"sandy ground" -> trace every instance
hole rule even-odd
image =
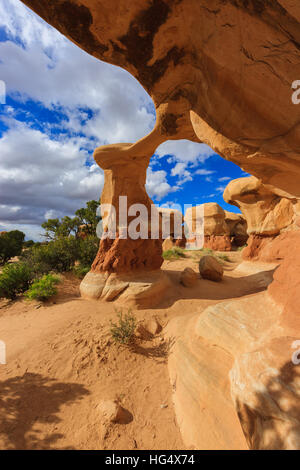
[[[0,339],[6,342],[7,356],[7,365],[0,365],[0,449],[185,449],[177,424],[173,408],[167,365],[168,350],[172,345],[164,339],[164,328],[171,318],[180,315],[192,315],[203,310],[209,305],[228,299],[252,295],[265,289],[271,278],[268,272],[252,273],[247,269],[235,270],[240,262],[240,252],[229,253],[230,262],[224,262],[225,273],[223,283],[217,283],[200,279],[194,288],[185,288],[179,284],[179,274],[187,265],[197,270],[197,256],[193,253],[186,258],[175,261],[165,261],[163,267],[174,282],[174,288],[169,297],[159,308],[133,312],[139,321],[155,317],[163,327],[162,333],[147,341],[139,340],[135,348],[122,347],[113,343],[110,334],[110,319],[116,319],[116,306],[112,303],[82,300],[79,296],[79,280],[67,274],[57,296],[46,304],[25,301],[21,298],[14,302],[0,301]],[[100,400],[117,398],[128,412],[129,419],[127,424],[111,424],[103,431],[101,420],[97,407]]]

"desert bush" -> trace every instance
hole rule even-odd
[[[24,252],[22,258],[30,267],[36,275],[50,273],[51,271],[58,272],[63,272],[70,271],[74,265],[78,255],[78,244],[79,240],[77,240],[73,237],[61,238],[45,245],[38,246]]]
[[[162,255],[162,257],[166,260],[178,259],[185,256],[184,250],[178,247],[174,247],[173,249],[164,251]]]
[[[128,312],[123,316],[122,310],[117,313],[118,320],[117,324],[110,321],[110,332],[114,341],[114,342],[127,345],[133,340],[135,328],[137,323],[136,317],[132,313],[129,309]]]
[[[229,257],[225,254],[218,254],[217,257],[223,261],[227,261],[228,262],[230,261]]]
[[[39,300],[44,301],[51,297],[57,293],[56,284],[60,283],[60,279],[56,276],[50,274],[46,274],[40,279],[35,280],[32,284],[29,289],[25,294],[26,298],[30,300]]]
[[[4,267],[0,276],[0,297],[4,297],[12,300],[16,298],[17,294],[22,293],[28,290],[32,281],[33,277],[32,271],[28,265],[24,263],[15,263],[4,266]]]
[[[74,266],[73,271],[76,276],[81,279],[83,279],[86,274],[90,271],[90,266],[84,266],[80,264],[76,266]]]
[[[23,246],[25,235],[23,232],[16,230],[7,232],[0,236],[0,264],[4,264],[8,262],[12,258],[21,254]]]
[[[86,267],[90,267],[94,260],[98,251],[99,243],[99,239],[95,236],[89,236],[84,239],[78,239],[77,259],[82,266]]]
[[[245,247],[249,246],[246,244],[237,248],[237,251],[242,251]]]
[[[64,272],[69,271],[74,268],[75,262],[79,260],[80,269],[75,268],[74,272],[80,274],[80,270],[88,272],[98,250],[99,238],[91,236],[83,240],[72,237],[60,238],[45,245],[35,246],[22,252],[22,260],[27,263],[36,275],[47,274],[51,272]]]

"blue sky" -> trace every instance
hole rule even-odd
[[[74,45],[32,12],[18,0],[0,0],[0,79],[6,84],[6,104],[0,104],[0,230],[20,229],[24,231],[28,238],[39,239],[42,232],[40,225],[47,218],[71,215],[88,200],[99,198],[103,185],[103,171],[93,162],[92,151],[99,145],[120,142],[134,142],[151,131],[155,123],[155,111],[151,98],[134,78],[124,70],[97,60]],[[160,146],[151,160],[147,176],[147,191],[156,204],[199,204],[215,201],[228,210],[237,212],[238,209],[225,203],[222,194],[229,181],[246,175],[240,168],[218,156],[207,145],[184,141],[168,141]]]

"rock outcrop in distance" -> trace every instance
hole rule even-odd
[[[234,180],[229,183],[224,192],[224,200],[228,203],[239,207],[247,222],[247,231],[249,236],[248,245],[243,251],[243,257],[250,260],[259,259],[266,261],[274,261],[260,256],[260,252],[281,233],[300,229],[299,217],[300,207],[300,202],[297,198],[293,197],[288,198],[282,195],[281,191],[274,187],[264,185],[261,181],[252,176]]]
[[[218,251],[230,251],[235,246],[243,246],[246,242],[248,238],[246,229],[247,225],[243,216],[239,214],[230,213],[214,202],[212,203],[205,203],[200,206],[195,206],[186,210],[185,218],[185,222],[188,228],[188,232],[195,235],[203,233],[204,237],[203,243],[203,247]],[[195,237],[193,237],[188,239],[191,244],[195,241]]]
[[[186,243],[186,239],[184,231],[184,218],[182,213],[177,209],[172,209],[159,207],[158,211],[160,215],[160,230],[163,241],[163,251],[171,249],[175,247],[185,248]]]

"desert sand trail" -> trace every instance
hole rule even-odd
[[[164,330],[169,321],[176,316],[189,317],[211,305],[225,300],[255,295],[265,289],[272,279],[272,265],[257,265],[250,271],[254,263],[240,263],[240,252],[227,253],[230,261],[224,262],[225,274],[221,284],[199,278],[194,288],[186,288],[179,284],[179,273],[187,266],[197,269],[197,260],[193,252],[183,259],[172,261],[165,261],[163,267],[173,281],[173,288],[163,305],[155,309],[133,311],[139,321],[155,317],[162,327],[162,331],[152,338],[138,341],[132,349],[113,344],[110,334],[110,319],[116,319],[116,307],[114,303],[84,300],[79,297],[79,280],[68,274],[55,299],[45,304],[29,303],[22,299],[12,302],[2,301],[0,305],[0,339],[6,342],[7,352],[7,365],[0,365],[0,449],[184,449],[172,403],[172,394],[167,364],[168,352],[176,338],[168,341],[164,336]],[[128,410],[128,424],[112,424],[103,429],[97,406],[102,399],[116,399]]]

